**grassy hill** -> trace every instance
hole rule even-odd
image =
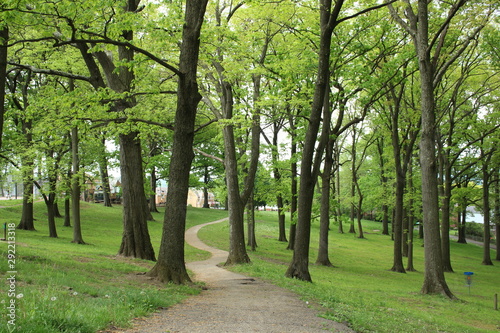
[[[72,244],[72,228],[62,227],[63,219],[57,221],[59,239],[49,238],[45,205],[42,201],[35,203],[36,231],[16,230],[15,268],[8,267],[8,245],[4,242],[0,242],[0,250],[2,257],[0,265],[0,279],[5,280],[11,275],[8,271],[17,271],[16,275],[15,298],[9,296],[10,284],[1,284],[0,301],[8,306],[13,298],[16,306],[15,318],[16,332],[31,333],[68,332],[92,332],[111,326],[126,327],[134,317],[144,316],[160,307],[167,307],[180,301],[190,295],[198,293],[201,288],[194,286],[161,285],[151,280],[144,275],[155,263],[149,261],[126,258],[116,256],[120,245],[122,232],[121,207],[117,206],[110,208],[90,203],[82,203],[82,233],[86,245]],[[188,227],[228,216],[226,211],[194,209],[188,208]],[[0,224],[7,223],[19,224],[21,207],[9,202],[10,207],[0,208]],[[161,213],[153,215],[156,221],[149,223],[151,238],[157,254],[160,242],[163,217]],[[186,251],[187,260],[199,260],[207,257],[207,253],[187,246]],[[7,332],[8,313],[2,310],[0,332]]]
[[[493,295],[500,292],[500,266],[481,266],[482,249],[476,246],[452,243],[452,263],[456,273],[446,274],[448,284],[459,301],[450,301],[439,296],[423,296],[419,292],[423,279],[423,251],[420,240],[415,245],[415,265],[418,271],[403,274],[387,271],[392,265],[392,244],[390,237],[379,234],[380,224],[364,221],[366,239],[359,239],[351,234],[339,234],[332,231],[330,240],[331,258],[335,268],[311,266],[313,284],[284,278],[284,274],[292,253],[286,250],[286,244],[277,241],[277,217],[275,212],[258,212],[257,217],[257,252],[250,253],[252,264],[232,267],[237,271],[272,281],[297,292],[307,301],[319,303],[325,307],[325,317],[349,323],[355,330],[367,332],[496,332],[500,329],[500,312],[493,310]],[[48,238],[45,204],[39,201],[35,206],[35,232],[16,230],[15,295],[17,332],[41,333],[50,332],[95,332],[111,326],[126,327],[133,318],[147,315],[159,307],[167,307],[200,290],[198,286],[161,285],[143,275],[155,264],[148,261],[117,257],[122,231],[120,206],[108,208],[96,204],[82,203],[82,234],[87,245],[71,244],[72,229],[62,227],[63,219],[58,219],[58,239]],[[202,228],[200,235],[207,243],[224,249],[228,247],[228,226],[226,222]],[[228,214],[223,211],[189,208],[187,226],[220,219]],[[12,205],[0,209],[0,223],[18,223],[21,207]],[[149,223],[151,238],[157,254],[161,235],[163,214],[154,214],[156,221]],[[6,242],[0,242],[0,250],[3,259],[0,264],[0,278],[5,281],[9,276],[8,248]],[[206,253],[186,246],[186,260],[191,261],[206,258]],[[7,307],[12,299],[9,295],[10,284],[6,283],[0,289],[0,301]],[[311,262],[315,261],[318,227],[315,222],[312,233]],[[474,271],[474,283],[470,289],[465,286],[464,271]],[[9,311],[2,311],[0,332],[6,332]]]
[[[234,267],[232,270],[271,281],[276,284],[293,290],[302,296],[304,300],[318,303],[325,307],[325,318],[348,323],[357,331],[366,332],[500,332],[500,311],[494,311],[494,294],[500,294],[500,262],[495,262],[495,266],[482,266],[482,248],[475,245],[459,244],[455,242],[451,243],[452,263],[455,273],[446,273],[447,283],[458,300],[451,301],[440,296],[426,296],[419,293],[423,283],[423,249],[421,240],[415,240],[415,267],[418,272],[398,273],[388,271],[392,266],[393,244],[390,237],[380,234],[381,224],[376,222],[364,221],[365,239],[360,239],[352,234],[338,234],[336,226],[332,226],[329,242],[330,246],[330,259],[335,267],[310,266],[313,284],[285,278],[284,274],[291,260],[292,252],[284,250],[287,244],[277,241],[277,218],[275,212],[258,212],[256,218],[256,232],[258,247],[256,252],[250,254],[252,264]],[[228,248],[227,239],[220,236],[228,233],[226,224],[217,224],[200,229],[199,237],[208,244],[221,248]],[[315,263],[317,254],[319,229],[319,222],[312,225],[312,238],[310,262]],[[474,272],[470,295],[463,272]]]

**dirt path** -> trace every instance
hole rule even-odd
[[[181,332],[191,333],[248,332],[300,332],[309,333],[330,331],[337,332],[354,332],[345,325],[317,317],[317,311],[310,307],[295,294],[271,284],[228,271],[216,266],[227,259],[228,252],[210,247],[200,241],[197,236],[197,232],[206,225],[223,222],[228,219],[224,219],[193,227],[186,231],[186,242],[195,247],[212,253],[212,257],[208,260],[190,263],[186,266],[194,272],[194,281],[204,281],[209,289],[199,295],[191,297],[179,304],[156,313],[153,316],[136,321],[133,328],[123,332],[130,333],[148,333]]]

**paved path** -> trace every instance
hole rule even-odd
[[[143,333],[178,332],[194,333],[245,332],[264,332],[268,333],[277,332],[299,332],[308,333],[332,331],[337,332],[355,332],[346,326],[317,316],[318,312],[299,299],[296,294],[268,283],[231,272],[217,266],[226,260],[228,252],[207,246],[197,238],[197,231],[206,225],[223,222],[228,219],[223,219],[191,228],[186,231],[186,242],[195,247],[212,253],[212,257],[208,260],[190,263],[186,265],[194,274],[194,281],[204,281],[209,289],[199,295],[191,297],[183,302],[135,323],[134,328],[124,332],[131,333]]]

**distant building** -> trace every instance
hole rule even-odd
[[[187,206],[190,206],[199,208],[203,207],[204,203],[204,195],[203,191],[190,189],[188,192]],[[156,187],[156,204],[159,206],[164,206],[166,201],[168,187]],[[215,200],[214,194],[209,192],[208,195],[208,203],[210,208],[215,208],[219,204]]]

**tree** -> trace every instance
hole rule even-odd
[[[186,206],[189,184],[189,177],[193,155],[193,145],[197,108],[201,98],[198,88],[197,77],[198,62],[200,47],[200,35],[208,0],[187,0],[186,4],[179,59],[177,98],[177,104],[171,162],[169,176],[169,185],[167,197],[161,244],[157,263],[148,274],[162,281],[170,281],[180,284],[190,281],[185,265],[184,256],[184,237],[186,218]]]
[[[422,294],[443,294],[450,298],[454,298],[446,283],[442,265],[442,255],[440,234],[436,150],[436,125],[435,88],[452,63],[466,50],[470,42],[479,32],[485,23],[483,22],[469,29],[470,35],[466,35],[453,50],[449,55],[445,53],[445,46],[452,21],[462,7],[466,4],[467,0],[456,0],[451,3],[446,14],[442,15],[430,16],[438,9],[425,0],[417,0],[416,7],[408,2],[404,7],[406,22],[393,6],[389,6],[392,17],[411,35],[418,61],[420,78],[421,114],[422,118],[420,146],[420,162],[422,174],[422,194],[425,252],[425,273]],[[436,28],[435,32],[432,36],[432,28]]]
[[[71,134],[72,163],[72,169],[73,173],[72,182],[72,197],[71,203],[73,222],[73,238],[72,242],[79,244],[85,244],[82,237],[81,228],[80,203],[80,192],[81,194],[79,168],[80,164],[78,149],[79,143],[79,136],[77,127],[73,127]]]

